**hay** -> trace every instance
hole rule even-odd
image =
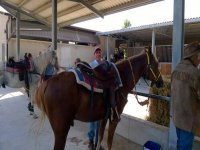
[[[149,110],[149,116],[145,119],[147,120],[156,123],[160,125],[167,126],[169,126],[170,110],[170,103],[167,101],[154,99],[150,99]],[[171,87],[170,80],[170,76],[167,76],[163,77],[164,82],[164,86],[161,88],[159,88],[159,89],[154,86],[150,89],[150,93],[153,94],[164,96],[170,96],[171,91],[170,85]]]

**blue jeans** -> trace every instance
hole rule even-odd
[[[98,143],[98,139],[99,127],[99,121],[95,121],[97,122],[90,122],[89,125],[88,137],[90,141],[91,140],[94,141],[96,145]],[[94,140],[95,137],[95,142]]]
[[[186,131],[176,127],[177,139],[178,137],[177,142],[177,146],[178,150],[192,150],[192,146],[194,138],[194,134],[191,132]]]

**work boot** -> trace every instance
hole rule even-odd
[[[95,148],[93,140],[89,140],[88,146],[89,150],[95,150]]]

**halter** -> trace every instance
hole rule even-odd
[[[154,72],[150,63],[150,58],[148,52],[145,52],[145,53],[147,57],[147,67],[145,68],[149,68],[154,77],[156,83],[161,75],[160,70],[158,76],[156,76],[155,72]],[[130,60],[131,59],[126,59],[128,60],[131,71],[134,84],[136,84],[134,75],[132,66]]]
[[[155,81],[156,83],[161,75],[160,71],[158,76],[156,76],[156,75],[152,68],[151,64],[150,63],[150,58],[148,52],[146,51],[145,53],[147,57],[147,68],[149,68],[155,79]],[[133,72],[133,68],[131,64],[130,59],[126,59],[128,60],[131,71],[132,76],[135,87],[135,92],[136,90],[136,84],[135,77]],[[142,106],[147,104],[148,106],[149,102],[149,97],[147,100],[140,102],[138,98],[137,94],[135,94],[135,97],[138,103]],[[146,80],[145,81],[147,84]]]
[[[145,54],[146,52],[147,60],[147,68],[149,68],[154,77],[155,81],[156,83],[161,75],[160,70],[158,76],[156,76],[155,72],[154,72],[150,63],[150,58],[148,53],[146,50]],[[131,67],[132,67],[132,66],[131,65]]]

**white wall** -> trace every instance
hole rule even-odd
[[[58,43],[57,48],[57,53],[59,60],[60,66],[63,67],[68,67],[66,68],[73,66],[74,64],[75,59],[79,57],[82,60],[88,62],[88,63],[94,59],[93,51],[93,47],[92,46],[76,45],[70,44]],[[42,51],[46,50],[51,43],[49,42],[39,41],[31,40],[27,40],[21,39],[20,42],[20,54],[19,58],[23,59],[25,53],[32,53],[33,57],[35,57],[40,53],[38,52]],[[8,56],[16,56],[16,41],[15,39],[11,39],[9,42],[8,51]]]
[[[1,21],[0,25],[1,23],[0,28],[0,67],[1,71],[2,71],[4,63],[2,62],[6,60],[6,53],[7,47],[6,49],[7,45],[6,36],[5,30],[6,32],[6,25],[8,18],[8,16],[1,13],[0,14],[0,21]]]
[[[70,67],[74,65],[74,62],[76,58],[80,58],[83,61],[89,62],[88,63],[94,59],[93,51],[93,47],[91,46],[76,45],[68,44],[59,44],[58,47],[58,56],[60,61],[60,65],[63,67]]]

